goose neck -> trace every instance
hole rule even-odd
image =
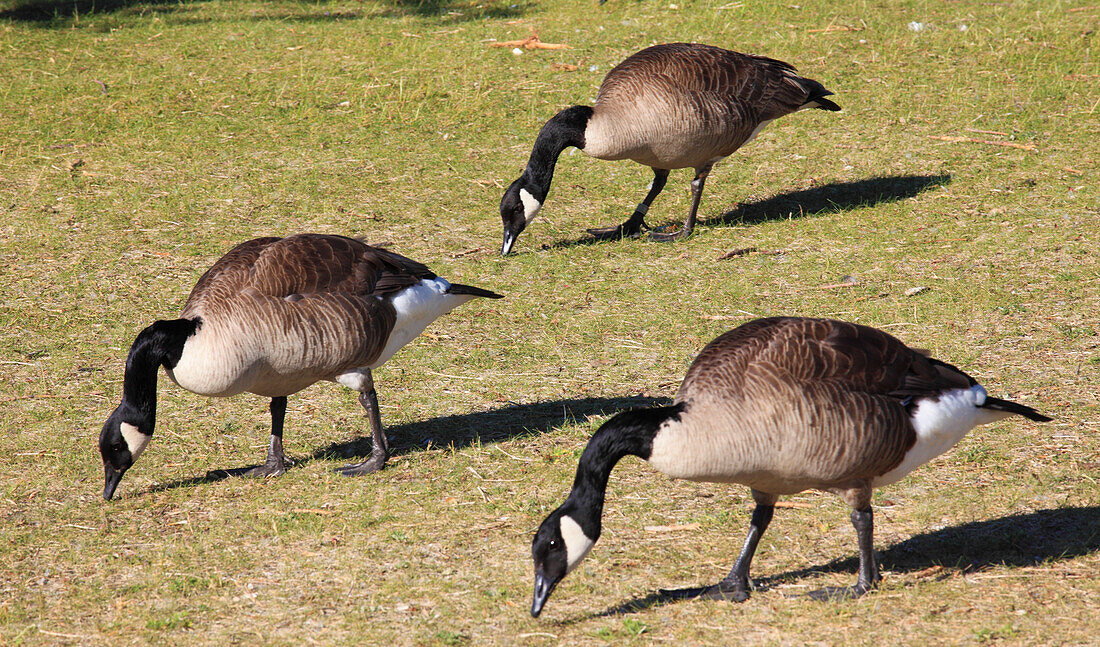
[[[198,318],[158,321],[144,329],[134,341],[127,357],[123,387],[123,399],[145,419],[151,429],[155,420],[156,408],[156,386],[158,370],[162,365],[170,369],[177,364],[182,354],[187,338],[194,334],[201,324]]]
[[[581,456],[569,500],[579,523],[589,537],[596,539],[599,535],[599,529],[610,473],[621,459],[628,455],[633,455],[648,461],[652,451],[653,439],[666,420],[678,418],[684,407],[680,404],[669,406],[633,410],[620,413],[603,424],[593,435]]]
[[[540,131],[533,148],[525,170],[528,185],[535,190],[536,197],[542,202],[548,192],[558,158],[565,148],[572,146],[583,149],[585,145],[585,130],[594,110],[589,106],[578,105],[561,111],[547,122]]]

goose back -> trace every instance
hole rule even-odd
[[[701,166],[725,158],[754,137],[765,123],[805,107],[816,98],[831,94],[817,82],[797,75],[792,65],[776,60],[701,44],[675,43],[647,47],[624,60],[609,72],[599,90],[585,136],[584,153],[603,159],[630,159],[654,168],[669,169]]]
[[[697,480],[738,482],[771,494],[789,494],[808,489],[831,490],[857,481],[869,484],[900,466],[919,439],[911,414],[924,400],[938,400],[943,394],[982,388],[958,369],[928,358],[888,334],[866,326],[824,319],[776,318],[753,321],[719,337],[704,348],[688,372],[675,399],[686,407],[679,421],[669,421],[655,437],[650,462],[658,469],[675,477]],[[933,456],[953,445],[969,429],[967,425]],[[896,480],[932,456],[927,456],[891,480]]]
[[[243,243],[226,254],[199,279],[184,307],[182,317],[201,320],[198,332],[185,343],[183,355],[169,375],[184,388],[205,395],[227,396],[246,391],[270,397],[289,395],[319,380],[332,379],[347,371],[382,364],[389,336],[399,318],[391,299],[422,281],[441,281],[426,266],[389,251],[368,246],[359,240],[333,235],[305,234],[282,238],[262,238]]]

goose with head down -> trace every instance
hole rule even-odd
[[[499,205],[504,228],[502,256],[512,251],[517,238],[539,211],[547,198],[558,158],[565,148],[572,146],[593,157],[606,160],[629,159],[652,168],[655,177],[646,196],[626,222],[615,227],[588,230],[597,238],[612,239],[637,235],[646,227],[644,219],[653,201],[663,189],[671,169],[692,168],[696,174],[691,183],[692,203],[683,228],[673,234],[652,234],[654,240],[667,241],[692,234],[704,185],[712,166],[755,138],[769,122],[802,109],[840,110],[839,106],[825,97],[833,94],[818,82],[798,75],[792,65],[775,59],[740,53],[704,44],[672,43],[648,47],[623,60],[605,76],[593,106],[577,105],[561,111],[541,127],[523,174],[508,187]]]
[[[123,475],[146,448],[155,427],[157,374],[161,365],[176,384],[202,396],[226,397],[247,391],[269,398],[272,427],[266,463],[244,473],[249,476],[275,476],[283,473],[289,462],[283,451],[283,426],[288,396],[322,380],[332,380],[357,391],[372,428],[373,448],[368,460],[339,469],[345,475],[365,474],[382,468],[388,456],[371,370],[380,366],[439,317],[475,297],[501,298],[495,293],[479,288],[451,283],[435,275],[423,264],[352,238],[321,234],[301,234],[284,238],[260,238],[240,244],[217,261],[195,284],[178,319],[157,321],[139,333],[127,356],[122,401],[103,425],[99,445],[105,471],[104,498],[110,499]]]
[[[910,348],[892,336],[871,327],[831,320],[803,318],[772,318],[752,321],[718,337],[704,348],[691,365],[672,405],[622,412],[611,418],[594,433],[582,455],[568,499],[543,521],[532,543],[536,582],[531,613],[537,617],[557,583],[587,555],[600,535],[607,482],[614,465],[626,455],[640,456],[656,469],[674,478],[748,485],[756,504],[743,548],[728,576],[704,591],[703,596],[741,601],[749,597],[749,568],[760,538],[770,523],[778,497],[812,489],[836,493],[852,507],[851,520],[858,538],[859,574],[854,586],[816,590],[813,597],[856,596],[866,593],[881,578],[873,555],[872,489],[894,482],[954,446],[971,428],[1016,414],[1038,422],[1051,420],[1027,406],[989,396],[981,385],[961,370]]]

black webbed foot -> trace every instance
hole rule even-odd
[[[353,476],[359,476],[376,472],[381,470],[384,466],[386,459],[385,455],[376,456],[373,452],[371,457],[361,463],[351,464],[334,469],[334,471],[344,476],[352,477]]]
[[[632,219],[617,226],[600,228],[591,228],[587,229],[588,233],[598,240],[619,240],[623,238],[637,238],[641,235],[643,228],[647,228],[644,223]]]

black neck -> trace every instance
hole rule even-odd
[[[529,158],[524,174],[535,198],[542,202],[548,193],[558,157],[565,148],[572,146],[583,149],[585,145],[585,130],[593,111],[592,107],[578,105],[561,111],[546,123],[540,131]]]
[[[581,526],[587,536],[594,540],[600,536],[600,524],[608,480],[613,467],[626,455],[635,455],[647,461],[651,455],[653,438],[663,423],[670,419],[678,419],[684,408],[683,403],[669,406],[632,410],[619,413],[605,423],[593,434],[580,459],[572,490],[565,504],[567,511]]]
[[[201,320],[197,319],[159,320],[143,330],[134,341],[127,357],[123,390],[123,401],[130,404],[146,421],[151,429],[155,420],[157,371],[162,365],[170,369],[175,367],[179,360],[187,338],[194,334],[201,324]]]

